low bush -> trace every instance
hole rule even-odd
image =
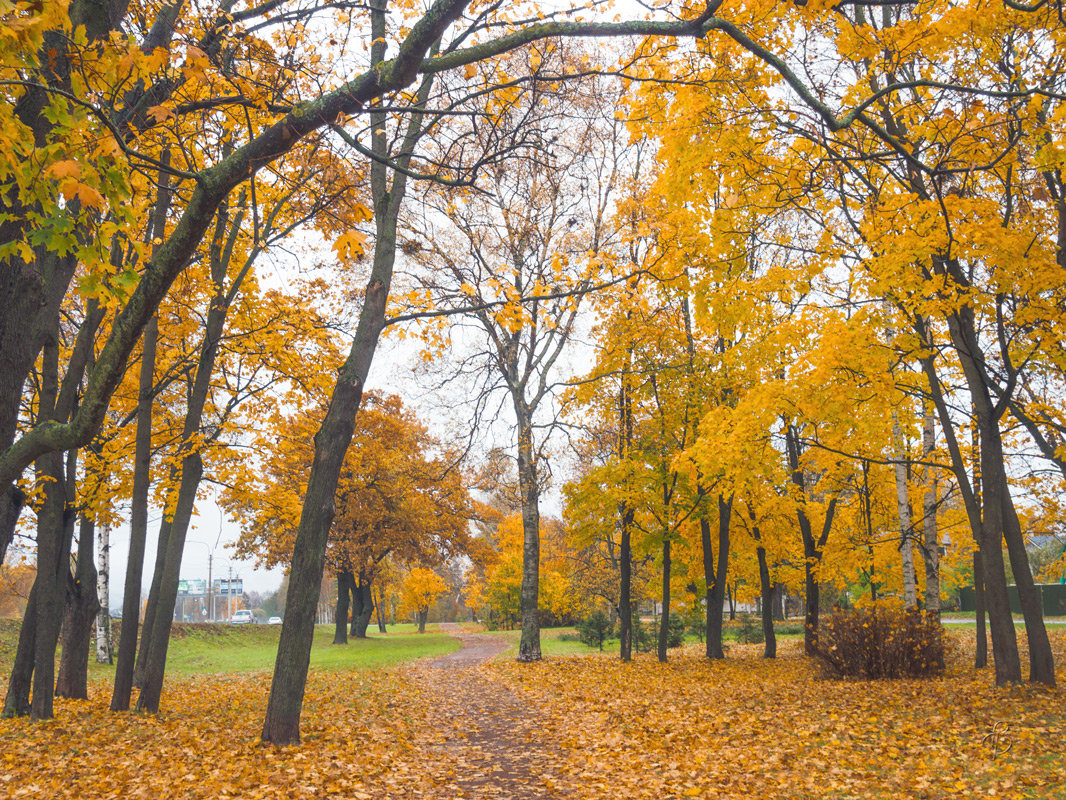
[[[604,641],[611,637],[612,625],[606,614],[601,610],[597,610],[584,620],[578,623],[577,628],[579,637],[582,642],[590,647],[598,647],[602,652]]]
[[[739,643],[748,644],[756,644],[764,642],[764,634],[760,620],[746,613],[740,615],[739,625],[736,631],[736,639]]]
[[[668,648],[675,648],[684,645],[686,627],[684,619],[678,614],[671,614],[668,621],[667,642]]]
[[[943,672],[945,645],[944,633],[940,622],[917,609],[905,609],[897,606],[878,605],[850,611],[835,613],[825,618],[819,630],[817,654],[831,675],[841,677],[888,678],[933,676]]]

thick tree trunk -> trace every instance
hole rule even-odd
[[[76,573],[72,576],[68,575],[66,610],[62,627],[63,646],[55,692],[56,696],[77,699],[87,699],[87,673],[92,630],[94,621],[100,608],[97,592],[97,573],[94,561],[95,528],[93,520],[83,515],[80,526]]]
[[[975,616],[976,634],[975,669],[986,668],[988,661],[988,647],[986,627],[986,610],[984,586],[984,570],[980,550],[978,549],[973,552],[973,564],[975,599]]]
[[[172,529],[168,541],[168,546],[154,621],[151,630],[145,629],[144,638],[147,645],[147,655],[143,686],[138,698],[137,710],[154,713],[159,710],[165,672],[165,664],[177,595],[180,567],[185,540],[195,501],[196,491],[203,474],[202,458],[197,450],[183,460],[177,505],[175,509]]]
[[[776,658],[776,636],[773,623],[774,588],[771,584],[765,549],[762,545],[758,545],[756,550],[759,568],[762,628],[764,637],[764,658]],[[758,538],[758,531],[756,527],[756,538]]]
[[[972,309],[964,306],[948,317],[948,329],[962,368],[973,405],[980,438],[984,520],[981,548],[985,577],[986,598],[993,643],[993,657],[996,664],[997,684],[1020,679],[1020,665],[1017,661],[1016,637],[1006,592],[1006,582],[1001,547],[1005,539],[1025,622],[1029,649],[1030,670],[1029,681],[1055,685],[1053,657],[1044,622],[1041,602],[1034,584],[1006,473],[999,420],[1007,404],[994,402],[988,387],[992,384],[980,347]],[[953,274],[958,273],[958,265],[952,262],[944,265]],[[1005,649],[998,653],[1000,641]]]
[[[389,188],[386,167],[378,160],[370,165],[376,232],[374,261],[349,356],[339,373],[327,414],[315,439],[315,452],[294,549],[282,629],[261,740],[278,745],[299,743],[299,724],[328,534],[335,513],[334,496],[345,454],[350,443],[365,381],[370,369],[383,324],[395,258],[397,221],[406,186],[406,175],[398,170]],[[372,0],[372,64],[380,64],[384,58],[385,8],[381,0]],[[398,162],[401,168],[406,168],[420,136],[423,114],[411,113]],[[433,79],[426,77],[418,90],[419,104],[425,104]],[[372,145],[381,158],[387,157],[385,136],[375,136]],[[374,129],[385,129],[384,114],[373,112],[370,119]],[[446,15],[435,19],[439,36],[455,17]]]
[[[338,571],[336,575],[337,597],[334,619],[335,634],[332,644],[348,644],[348,639],[347,627],[350,601],[352,594],[352,584],[354,580],[349,571]]]
[[[25,716],[30,713],[30,698],[32,682],[37,628],[32,622],[37,617],[37,603],[38,583],[36,578],[29,595],[19,636],[15,657],[10,675],[2,718]]]
[[[662,550],[662,611],[658,639],[657,655],[659,661],[665,663],[668,658],[668,646],[671,591],[671,542],[670,538],[664,538]]]
[[[420,609],[416,612],[418,627],[418,633],[424,634],[427,620],[428,618],[428,609]]]
[[[371,621],[374,608],[371,582],[360,574],[359,583],[352,583],[353,605],[351,635],[356,638],[365,639],[367,635],[367,630]]]

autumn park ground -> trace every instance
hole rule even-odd
[[[0,798],[460,798],[878,797],[883,798],[1015,797],[1066,798],[1066,709],[1063,689],[994,688],[990,670],[972,671],[973,633],[968,626],[950,626],[952,648],[945,677],[929,680],[834,682],[801,655],[799,639],[784,637],[776,660],[761,660],[761,646],[731,643],[725,662],[702,661],[698,642],[673,651],[667,665],[643,654],[627,665],[544,631],[545,660],[528,666],[513,662],[514,633],[489,634],[470,627],[417,634],[407,629],[334,648],[327,630],[318,630],[303,717],[303,744],[283,750],[258,743],[278,628],[175,626],[163,711],[158,716],[108,713],[111,668],[91,666],[89,702],[57,701],[56,720],[43,724],[20,720],[0,721]],[[17,627],[0,620],[0,670],[9,670]],[[1058,664],[1066,664],[1066,626],[1055,625],[1051,634]]]

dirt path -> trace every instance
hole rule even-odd
[[[555,729],[521,697],[513,694],[481,666],[505,650],[508,644],[497,637],[460,632],[458,624],[442,624],[441,628],[462,641],[463,649],[412,670],[412,678],[422,684],[434,701],[429,713],[435,728],[433,740],[424,744],[428,757],[448,766],[444,781],[428,790],[424,796],[436,798],[560,798],[566,796],[555,788],[559,778],[555,765],[559,757]]]

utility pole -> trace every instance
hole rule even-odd
[[[213,553],[209,553],[209,573],[207,589],[208,596],[209,618],[209,622],[215,622],[215,612],[213,600],[213,590],[212,569]]]

